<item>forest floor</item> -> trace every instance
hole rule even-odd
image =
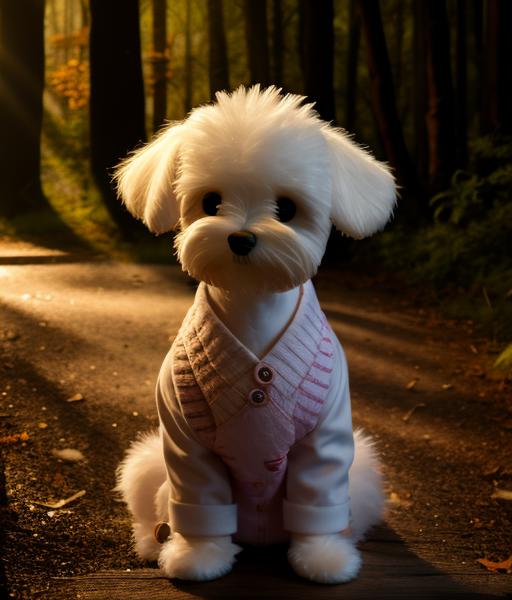
[[[107,261],[89,254],[68,253],[28,244],[0,241],[0,452],[3,474],[0,480],[2,580],[12,598],[53,598],[57,579],[108,569],[133,570],[141,566],[131,549],[129,516],[113,492],[115,469],[131,439],[157,424],[152,388],[162,360],[195,293],[177,266],[144,265]],[[389,505],[386,522],[407,544],[411,551],[473,590],[500,593],[512,592],[512,576],[504,571],[492,571],[494,562],[505,561],[512,553],[512,383],[492,373],[493,344],[477,335],[471,322],[447,321],[423,301],[421,291],[407,291],[389,284],[384,277],[364,276],[359,273],[325,271],[315,280],[322,306],[345,349],[350,367],[354,423],[374,435],[384,463]],[[81,492],[78,497],[59,508],[50,505]],[[80,451],[83,456],[70,454],[67,461],[58,453],[65,449]],[[491,560],[487,569],[478,559]]]

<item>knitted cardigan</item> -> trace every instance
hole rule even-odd
[[[349,519],[348,473],[353,457],[353,442],[347,368],[342,349],[319,306],[313,285],[309,280],[303,287],[297,309],[291,322],[268,353],[259,359],[229,331],[209,305],[205,283],[200,283],[195,299],[162,366],[157,387],[157,401],[170,487],[169,520],[173,529],[185,535],[234,535],[237,541],[259,545],[286,541],[290,532],[309,534],[333,533],[347,528]]]

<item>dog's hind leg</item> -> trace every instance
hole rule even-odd
[[[362,539],[367,531],[382,519],[385,503],[380,461],[374,443],[370,437],[363,434],[360,429],[354,432],[355,450],[354,461],[349,473],[349,491],[351,502],[351,524],[352,540],[357,541]]]
[[[153,432],[145,436],[131,445],[117,471],[117,484],[115,490],[121,493],[133,517],[133,532],[135,544],[135,549],[140,558],[148,560],[156,560],[161,549],[161,545],[154,536],[154,529],[157,522],[167,520],[166,508],[167,502],[167,493],[166,472],[161,442],[158,432]]]

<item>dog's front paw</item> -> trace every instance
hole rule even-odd
[[[143,560],[156,561],[161,550],[161,544],[156,539],[154,533],[154,529],[149,525],[142,523],[133,523],[133,530],[134,548],[138,556]]]
[[[218,578],[226,574],[231,570],[235,560],[235,555],[241,551],[240,547],[232,543],[230,536],[214,537],[184,537],[178,533],[174,533],[171,539],[164,544],[160,553],[158,561],[160,567],[165,575],[170,578],[177,578],[187,580],[206,581]]]
[[[293,535],[288,555],[289,562],[298,575],[316,582],[330,584],[346,582],[356,577],[361,565],[361,558],[359,552],[350,539],[340,534],[331,534],[327,535]]]

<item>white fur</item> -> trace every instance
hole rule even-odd
[[[356,542],[364,538],[365,533],[382,519],[385,506],[385,498],[383,490],[382,471],[381,465],[375,445],[372,439],[360,430],[356,430],[354,434],[355,448],[355,455],[349,476],[349,493],[351,500],[351,537]]]
[[[231,95],[223,92],[217,93],[217,104],[195,108],[186,121],[168,126],[149,144],[141,148],[121,164],[116,174],[119,192],[130,212],[157,234],[174,229],[179,218],[181,232],[175,240],[177,254],[184,270],[197,279],[228,290],[234,280],[242,287],[281,291],[295,287],[315,274],[322,257],[332,221],[342,232],[357,238],[368,236],[384,226],[391,214],[395,203],[394,179],[388,168],[354,143],[347,134],[320,121],[311,104],[303,104],[304,97],[293,95],[281,96],[277,88],[271,87],[263,91],[256,85],[248,90],[241,87]],[[241,229],[251,229],[261,241],[250,255],[251,269],[244,269],[243,261],[235,260],[225,241],[228,234]],[[275,219],[275,199],[280,195],[287,195],[296,202],[299,210],[292,224],[282,224]],[[223,201],[218,216],[208,217],[202,213],[201,198],[208,191],[221,192]]]
[[[178,221],[179,215],[176,199],[173,192],[172,183],[176,176],[177,160],[179,145],[185,131],[183,126],[179,124],[172,124],[167,128],[162,130],[151,143],[134,152],[118,166],[115,176],[119,193],[130,213],[144,222],[147,227],[156,234],[163,233],[174,228]]]
[[[320,583],[330,584],[347,582],[356,577],[361,565],[361,557],[352,540],[340,534],[330,534],[328,535],[311,535],[305,536],[293,535],[288,555],[290,564],[298,575]]]
[[[346,582],[356,577],[361,565],[361,557],[355,545],[371,527],[379,522],[383,515],[385,500],[383,492],[381,468],[374,442],[360,430],[356,430],[354,434],[355,448],[354,460],[349,473],[349,493],[351,501],[351,513],[350,530],[344,535],[340,534],[309,536],[294,534],[288,555],[290,563],[298,574],[313,581],[329,584]]]
[[[156,431],[133,443],[118,470],[118,483],[116,489],[121,493],[133,516],[134,526],[135,550],[142,559],[155,561],[160,552],[159,564],[168,576],[186,579],[205,580],[216,578],[230,571],[239,547],[231,543],[229,538],[184,538],[177,533],[162,546],[155,541],[153,534],[155,523],[166,520],[168,494],[165,467],[160,438]],[[381,519],[385,503],[382,488],[380,463],[373,442],[359,430],[354,433],[355,445],[355,457],[350,471],[349,490],[351,505],[350,539],[336,535],[320,536],[296,536],[289,553],[290,562],[298,574],[317,582],[332,583],[347,581],[356,576],[360,565],[360,557],[353,544],[361,539],[366,531]]]
[[[394,181],[389,169],[355,144],[346,133],[323,122],[301,96],[283,95],[274,86],[262,91],[258,85],[247,90],[240,88],[232,94],[217,93],[217,103],[195,109],[185,122],[168,126],[150,143],[137,151],[119,166],[115,178],[127,209],[157,234],[179,227],[175,242],[176,253],[184,271],[206,283],[212,306],[231,331],[257,356],[263,356],[293,316],[299,294],[299,286],[315,274],[324,253],[332,222],[343,232],[357,238],[367,236],[382,228],[390,217],[395,203]],[[135,548],[141,558],[153,560],[158,556],[159,565],[167,576],[195,580],[210,580],[230,571],[239,548],[227,537],[184,537],[175,532],[162,546],[152,537],[156,522],[166,520],[169,491],[159,434],[152,433],[133,444],[119,468],[117,486],[132,513]],[[355,432],[355,459],[349,476],[352,507],[351,535],[293,536],[288,559],[298,574],[322,583],[343,582],[355,577],[360,567],[360,556],[354,545],[382,515],[383,499],[379,462],[370,439]],[[234,255],[228,243],[229,234],[249,229],[258,241],[247,256]],[[277,200],[282,195],[294,200],[297,210],[294,219],[281,223],[276,217]],[[204,215],[202,199],[209,191],[222,195],[217,215]]]
[[[117,484],[114,490],[121,494],[129,509],[134,519],[132,527],[135,546],[135,550],[142,560],[156,560],[161,549],[160,545],[154,537],[154,529],[157,522],[167,520],[166,497],[163,502],[161,488],[165,491],[166,471],[161,442],[158,432],[150,432],[131,444],[124,459],[117,469]]]
[[[206,581],[218,578],[226,574],[231,570],[234,563],[236,554],[240,552],[241,548],[231,542],[230,536],[222,536],[211,538],[190,537],[186,538],[178,533],[174,533],[171,539],[163,545],[158,561],[160,567],[167,577],[200,581]]]

